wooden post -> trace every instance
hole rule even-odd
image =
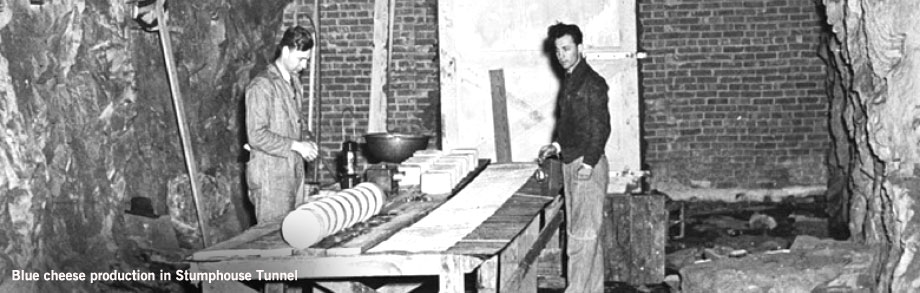
[[[167,71],[172,99],[184,154],[185,161],[190,182],[193,199],[196,208],[199,230],[204,247],[210,245],[205,227],[205,218],[208,216],[204,213],[203,206],[198,195],[200,194],[197,179],[197,169],[190,137],[185,119],[184,105],[178,83],[178,79],[175,67],[175,63],[171,47],[171,43],[169,35],[169,29],[165,15],[164,6],[165,0],[158,0],[155,6],[155,12],[158,23],[158,31]]]
[[[481,264],[477,270],[477,292],[486,293],[493,293],[498,292],[499,281],[498,278],[498,256],[493,256]]]
[[[460,147],[466,147],[459,134],[459,122],[461,100],[459,96],[460,75],[458,71],[457,61],[461,58],[458,54],[456,38],[458,34],[454,24],[455,4],[464,2],[459,0],[438,0],[438,45],[440,104],[441,119],[438,119],[438,131],[440,135],[437,148],[448,149]]]
[[[321,51],[321,44],[320,40],[321,34],[320,5],[320,0],[314,0],[313,19],[315,31],[313,59],[313,75],[316,75],[311,82],[316,105],[315,116],[315,132],[310,125],[311,131],[314,131],[314,139],[318,146],[322,141],[322,128],[319,122],[322,121],[322,99],[320,98],[321,88]],[[322,158],[313,163],[313,182],[319,182],[320,165],[322,164]],[[323,155],[321,150],[320,157]],[[314,121],[309,122],[314,123]]]
[[[491,85],[492,101],[492,109],[493,115],[496,161],[498,163],[507,163],[512,161],[510,134],[507,112],[506,96],[504,75],[502,69],[489,71]]]
[[[665,255],[665,244],[667,233],[668,212],[665,206],[665,196],[659,195],[637,195],[611,194],[606,197],[602,236],[605,250],[605,280],[623,282],[633,285],[640,285],[661,283],[664,279]]]
[[[446,293],[465,293],[464,278],[464,273],[459,267],[455,258],[451,257],[442,257],[441,271],[439,273],[439,292]]]
[[[374,46],[372,58],[371,78],[368,132],[386,132],[387,106],[387,98],[383,88],[386,83],[387,71],[387,52],[392,48],[387,48],[388,24],[389,13],[388,12],[388,0],[374,0],[373,42]]]

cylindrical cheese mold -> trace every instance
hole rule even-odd
[[[367,182],[359,184],[353,188],[343,190],[334,194],[302,204],[285,216],[281,225],[282,235],[285,241],[294,248],[301,249],[306,248],[318,242],[328,236],[334,234],[355,224],[365,221],[380,212],[384,205],[386,198],[385,192],[375,184]]]

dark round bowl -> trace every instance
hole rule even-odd
[[[365,143],[365,152],[370,162],[377,162],[400,163],[412,156],[415,151],[427,148],[429,141],[429,136],[425,135],[418,135],[395,133],[372,133],[364,135]]]

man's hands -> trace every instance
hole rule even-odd
[[[301,155],[305,160],[310,161],[314,160],[318,154],[318,147],[314,142],[310,141],[294,141],[291,146],[291,149]]]
[[[577,179],[581,180],[585,180],[589,179],[593,170],[593,167],[589,165],[582,163],[577,172]]]
[[[542,163],[544,160],[557,154],[559,150],[557,148],[554,144],[550,144],[543,146],[539,151],[538,159],[538,163]]]
[[[545,159],[554,156],[558,154],[560,150],[558,144],[555,143],[551,144],[545,145],[539,149],[538,163],[541,165]],[[585,180],[589,179],[591,175],[593,170],[593,166],[584,163],[578,168],[576,176],[577,180]]]

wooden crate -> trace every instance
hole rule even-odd
[[[665,206],[666,197],[662,195],[638,195],[608,194],[605,200],[603,231],[602,236],[605,252],[605,281],[623,282],[633,285],[655,284],[663,282],[665,271],[665,242],[667,238],[668,220],[668,212]]]

